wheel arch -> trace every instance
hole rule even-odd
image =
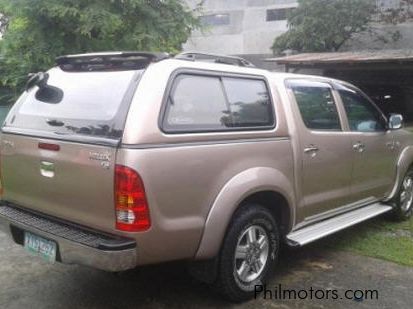
[[[396,173],[395,177],[395,181],[392,189],[385,199],[385,201],[390,201],[395,198],[396,195],[399,190],[401,183],[405,175],[409,168],[413,166],[413,146],[406,146],[401,152],[397,161]]]
[[[266,190],[268,191],[259,191],[248,196],[243,200],[235,211],[247,204],[258,204],[266,208],[272,215],[276,221],[279,226],[281,236],[283,236],[287,234],[291,228],[292,224],[291,220],[292,216],[287,198],[282,194],[276,191]]]
[[[294,190],[292,182],[286,175],[275,169],[267,167],[259,167],[249,169],[240,173],[229,180],[219,193],[211,207],[205,223],[203,234],[196,254],[194,259],[207,259],[215,257],[218,253],[228,227],[235,212],[247,202],[259,204],[269,209],[281,227],[281,233],[287,233],[291,228],[295,218],[294,199]]]

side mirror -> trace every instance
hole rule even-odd
[[[398,114],[391,114],[389,119],[388,126],[390,130],[397,130],[402,128],[403,126],[403,119],[402,115]]]

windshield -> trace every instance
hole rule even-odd
[[[127,111],[130,101],[125,103],[129,92],[133,87],[137,71],[86,72],[69,72],[63,71],[59,68],[54,68],[48,71],[47,85],[41,87],[35,86],[27,90],[18,101],[6,121],[5,126],[42,131],[51,131],[55,133],[71,133],[102,136],[103,137],[119,137]],[[129,95],[131,100],[134,91]]]

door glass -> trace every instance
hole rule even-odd
[[[303,120],[307,128],[315,130],[333,130],[337,131],[341,129],[340,121],[333,95],[330,85],[325,83],[318,82],[294,80],[288,83],[294,94]]]
[[[379,110],[372,104],[366,96],[359,92],[350,88],[343,89],[339,89],[338,91],[342,99],[345,110],[347,114],[348,119],[350,128],[352,131],[363,132],[371,132],[384,131],[386,127],[386,122],[383,116]]]

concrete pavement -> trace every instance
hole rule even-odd
[[[184,263],[174,263],[157,266],[146,267],[118,274],[113,274],[77,266],[57,264],[49,264],[36,257],[29,256],[21,247],[16,245],[2,233],[0,235],[0,308],[123,308],[214,308],[230,306],[236,308],[254,308],[258,307],[271,308],[391,308],[409,309],[413,307],[413,269],[388,262],[343,252],[334,252],[313,247],[283,251],[277,271],[267,285],[267,289],[276,289],[281,285],[283,289],[308,290],[312,288],[316,290],[336,290],[341,297],[347,289],[378,290],[378,300],[349,300],[345,299],[331,300],[286,300],[264,299],[262,294],[258,299],[239,305],[230,304],[222,300],[205,286],[197,283],[187,275]]]

